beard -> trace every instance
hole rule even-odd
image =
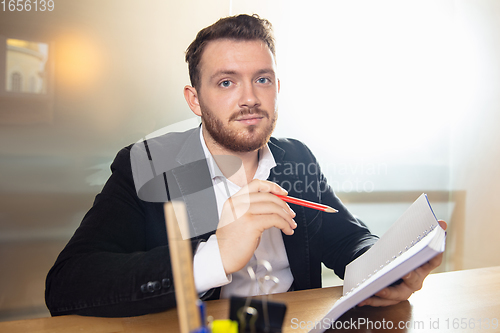
[[[216,116],[209,108],[200,104],[202,112],[202,121],[206,129],[211,136],[218,144],[227,149],[234,152],[248,152],[257,150],[263,147],[269,140],[276,125],[277,115],[276,111],[270,116],[268,112],[258,108],[244,109],[234,113],[229,119],[228,123],[230,124],[241,116],[248,115],[257,115],[269,119],[268,123],[260,126],[256,125],[251,125],[239,130],[231,128],[223,123],[221,119]]]

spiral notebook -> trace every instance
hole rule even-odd
[[[426,194],[422,194],[374,245],[368,251],[346,266],[343,290],[343,295],[335,304],[328,313],[310,332],[323,332],[328,328],[328,324],[332,323],[348,310],[382,289],[397,281],[402,277],[425,263],[438,254],[444,252],[446,233],[439,225],[428,200]]]

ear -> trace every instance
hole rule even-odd
[[[277,79],[278,93],[280,92],[280,81],[281,80]]]
[[[201,116],[201,110],[199,102],[197,90],[194,87],[187,85],[184,88],[184,96],[188,105],[194,114]]]

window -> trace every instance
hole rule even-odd
[[[9,73],[11,82],[6,83],[7,91],[16,92],[44,94],[47,90],[46,83],[44,79],[48,60],[48,45],[44,43],[35,42],[17,39],[6,39],[6,63],[7,81],[9,81]],[[30,77],[29,85],[23,84],[23,77]],[[35,88],[40,86],[40,90]]]
[[[49,43],[36,41],[29,38],[10,38],[0,35],[0,124],[16,124],[47,123],[52,121],[53,95],[53,79],[52,75],[53,69],[53,63],[50,55],[53,51]]]
[[[29,92],[32,93],[36,93],[36,80],[34,76],[32,76],[30,77],[30,81]]]
[[[21,92],[22,90],[22,75],[18,72],[14,72],[11,76],[11,80],[10,85],[7,85],[8,89],[7,88],[8,91],[17,92]]]

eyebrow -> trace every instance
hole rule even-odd
[[[255,74],[259,75],[266,74],[270,74],[275,76],[276,74],[274,70],[269,68],[270,69],[262,69],[260,70]]]
[[[212,81],[216,78],[221,76],[230,75],[234,75],[238,73],[236,71],[226,70],[220,70],[215,73],[210,77],[210,81]]]
[[[237,72],[233,70],[221,70],[216,72],[210,77],[210,81],[212,81],[216,78],[221,76],[230,75],[238,75],[238,72]],[[266,69],[262,69],[258,71],[255,73],[256,75],[269,74],[275,76],[276,74],[274,70],[270,68]]]

